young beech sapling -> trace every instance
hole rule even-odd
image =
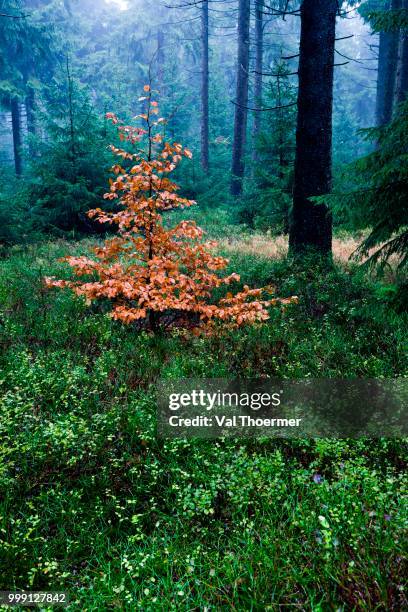
[[[128,144],[127,150],[111,146],[112,151],[121,160],[112,169],[116,177],[110,181],[110,190],[104,198],[118,201],[118,212],[107,213],[98,208],[87,213],[89,217],[104,223],[114,224],[117,229],[116,235],[94,249],[95,257],[82,256],[65,258],[78,279],[70,281],[47,278],[45,283],[50,287],[67,287],[86,299],[87,303],[103,299],[111,301],[111,317],[128,324],[138,320],[143,327],[154,332],[166,326],[185,326],[197,331],[210,331],[218,321],[230,327],[259,323],[268,319],[268,307],[296,302],[296,296],[284,299],[272,297],[273,287],[251,289],[247,286],[236,294],[228,293],[216,302],[210,300],[215,289],[241,279],[235,273],[222,277],[216,274],[228,266],[228,259],[214,255],[215,242],[202,242],[203,232],[193,221],[183,220],[170,229],[163,224],[163,212],[196,204],[178,195],[178,186],[168,178],[184,157],[191,158],[191,152],[180,144],[165,142],[161,130],[166,121],[158,116],[158,104],[152,97],[151,86],[145,85],[145,95],[139,100],[146,105],[146,112],[137,117],[145,123],[143,128],[123,125],[112,112],[107,117],[117,126],[120,140]]]

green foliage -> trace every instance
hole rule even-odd
[[[100,205],[102,197],[106,189],[106,176],[113,159],[107,147],[109,136],[107,122],[95,112],[86,91],[68,72],[59,80],[54,80],[49,87],[47,108],[51,110],[44,119],[48,137],[44,140],[34,139],[33,145],[37,153],[31,164],[31,178],[27,179],[30,208],[29,224],[35,231],[50,233],[60,233],[76,231],[89,232],[101,230],[98,224],[91,224],[85,215],[86,211]]]
[[[36,15],[27,15],[25,3],[18,0],[8,0],[1,5],[6,14],[26,16],[22,19],[0,18],[0,66],[2,77],[0,84],[0,101],[7,104],[10,96],[25,96],[29,87],[29,80],[34,77],[44,77],[52,69],[58,56],[53,38],[54,28],[52,24],[44,22],[36,11],[37,7],[33,7]]]
[[[232,332],[223,343],[219,338],[152,337],[120,325],[97,313],[90,315],[84,303],[69,293],[45,293],[42,281],[44,274],[60,275],[64,265],[55,263],[58,257],[84,251],[86,241],[77,246],[60,241],[24,250],[15,248],[10,258],[0,262],[0,466],[0,587],[69,590],[72,610],[120,608],[153,610],[218,609],[248,609],[295,605],[299,607],[404,609],[403,527],[406,520],[406,448],[403,440],[223,440],[215,441],[157,440],[155,433],[155,379],[187,376],[399,376],[408,372],[404,346],[407,318],[392,311],[377,287],[354,272],[334,270],[324,277],[321,269],[235,254],[230,265],[241,273],[243,282],[261,283],[276,278],[280,294],[298,292],[301,302],[260,330]]]
[[[37,112],[37,118],[41,117],[41,123],[47,134],[46,139],[41,135],[30,135],[30,149],[32,156],[26,164],[29,170],[22,180],[16,180],[9,171],[2,179],[0,186],[0,243],[7,245],[35,241],[48,234],[60,236],[78,233],[99,233],[105,229],[99,224],[91,222],[84,214],[90,209],[100,205],[106,189],[107,177],[113,158],[108,148],[108,143],[116,140],[104,117],[97,114],[84,87],[65,70],[58,79],[54,79],[47,88],[41,88],[42,98],[38,97],[38,106],[43,109],[43,117]]]
[[[6,253],[7,249],[12,245],[30,242],[40,237],[33,229],[28,220],[30,217],[29,190],[26,185],[22,184],[17,185],[13,177],[7,174],[0,180],[0,256]]]
[[[408,9],[398,9],[400,10],[370,11],[365,14],[372,27],[374,32],[390,32],[402,30],[408,32]]]
[[[256,157],[253,163],[254,174],[252,182],[248,185],[238,213],[239,221],[245,223],[250,227],[265,230],[271,230],[275,233],[287,233],[289,228],[289,221],[292,195],[295,142],[296,110],[295,104],[297,94],[295,85],[287,67],[284,62],[275,62],[272,71],[280,76],[270,81],[266,86],[264,107],[278,107],[273,111],[267,112],[262,126],[262,130],[256,146]]]
[[[354,163],[345,173],[348,182],[346,191],[328,198],[336,210],[348,215],[350,222],[354,228],[370,227],[370,232],[357,251],[364,256],[370,255],[367,264],[385,266],[393,255],[398,258],[399,268],[405,267],[408,262],[408,233],[407,229],[408,209],[408,157],[407,153],[408,141],[408,102],[404,102],[393,120],[387,127],[364,130],[366,138],[377,143],[375,150],[367,156]]]

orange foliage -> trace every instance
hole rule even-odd
[[[221,277],[216,273],[226,268],[228,260],[213,254],[215,243],[202,241],[203,231],[192,221],[182,221],[170,229],[163,226],[163,212],[191,206],[196,203],[178,195],[178,186],[168,178],[183,158],[192,158],[191,152],[178,143],[164,142],[160,129],[165,119],[157,118],[158,104],[152,98],[151,88],[146,85],[143,90],[147,95],[139,99],[146,102],[146,113],[138,116],[145,123],[143,128],[123,125],[113,113],[106,115],[117,127],[120,140],[129,143],[131,151],[111,146],[112,151],[121,160],[111,168],[115,176],[110,182],[110,191],[103,197],[110,200],[117,200],[120,208],[117,212],[109,213],[98,208],[88,212],[89,217],[104,223],[116,224],[117,234],[94,249],[95,257],[69,257],[65,259],[71,267],[77,279],[69,282],[46,277],[47,287],[69,287],[78,295],[85,297],[87,303],[105,298],[110,300],[112,306],[111,317],[127,324],[139,320],[154,331],[171,319],[176,324],[184,323],[197,330],[209,330],[217,320],[233,327],[265,321],[268,317],[268,307],[295,302],[296,298],[280,299],[271,297],[273,288],[251,289],[247,286],[235,295],[229,293],[215,304],[209,302],[214,289],[240,280],[236,273]]]

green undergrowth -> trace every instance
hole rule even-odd
[[[151,610],[277,610],[279,605],[310,609],[401,610],[408,604],[405,597],[406,447],[403,440],[158,440],[155,434],[155,382],[159,378],[203,377],[282,378],[327,377],[390,377],[407,375],[407,314],[391,307],[386,292],[356,269],[330,269],[232,254],[230,265],[252,287],[275,283],[278,296],[299,295],[299,303],[282,312],[276,308],[265,326],[199,338],[185,336],[179,331],[156,337],[120,325],[65,291],[45,291],[42,281],[44,275],[67,275],[66,265],[56,262],[64,253],[82,253],[89,243],[71,244],[60,241],[13,252],[0,262],[0,522],[0,589],[68,590],[74,610],[134,609]]]

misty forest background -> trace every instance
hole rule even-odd
[[[72,609],[215,610],[274,610],[283,605],[314,610],[406,610],[406,442],[401,439],[158,440],[155,434],[156,383],[159,378],[393,378],[407,375],[408,147],[408,0],[369,0],[362,2],[319,0],[0,0],[0,588],[68,590]],[[111,320],[106,300],[89,305],[69,291],[45,287],[44,277],[72,278],[61,257],[88,255],[116,230],[85,215],[91,209],[118,210],[113,201],[105,198],[115,158],[109,145],[124,146],[106,113],[114,113],[129,126],[146,110],[144,87],[149,84],[165,122],[165,139],[191,149],[173,173],[181,197],[196,200],[198,206],[164,213],[166,229],[185,219],[195,220],[216,243],[215,253],[229,259],[228,272],[240,274],[237,288],[274,286],[288,307],[271,309],[266,323],[231,329],[221,324],[216,334],[194,336],[178,324],[166,330]]]
[[[394,249],[403,261],[406,251],[406,204],[403,169],[405,137],[399,133],[406,123],[402,110],[391,135],[383,135],[382,147],[378,143],[379,134],[359,130],[390,125],[396,106],[405,100],[407,84],[406,6],[399,0],[392,3],[371,1],[341,8],[331,2],[331,14],[315,3],[307,9],[299,60],[300,8],[293,2],[262,3],[234,2],[163,4],[112,2],[4,2],[1,23],[2,57],[1,93],[2,111],[0,117],[2,174],[0,209],[0,240],[3,245],[37,240],[43,234],[73,237],[98,230],[83,214],[98,203],[105,189],[111,157],[107,146],[115,140],[104,116],[109,110],[128,122],[144,109],[138,95],[146,81],[159,91],[161,115],[168,119],[167,136],[189,146],[195,153],[192,163],[185,164],[179,173],[183,193],[211,211],[223,209],[231,221],[276,234],[287,234],[291,226],[291,245],[296,251],[310,245],[327,252],[331,249],[331,221],[326,213],[326,204],[335,209],[334,227],[375,230],[362,249],[386,242],[398,232],[398,240],[382,254],[387,257]],[[332,191],[337,195],[311,207],[309,198]],[[378,155],[364,159],[378,144]],[[390,140],[402,148],[390,151]]]

